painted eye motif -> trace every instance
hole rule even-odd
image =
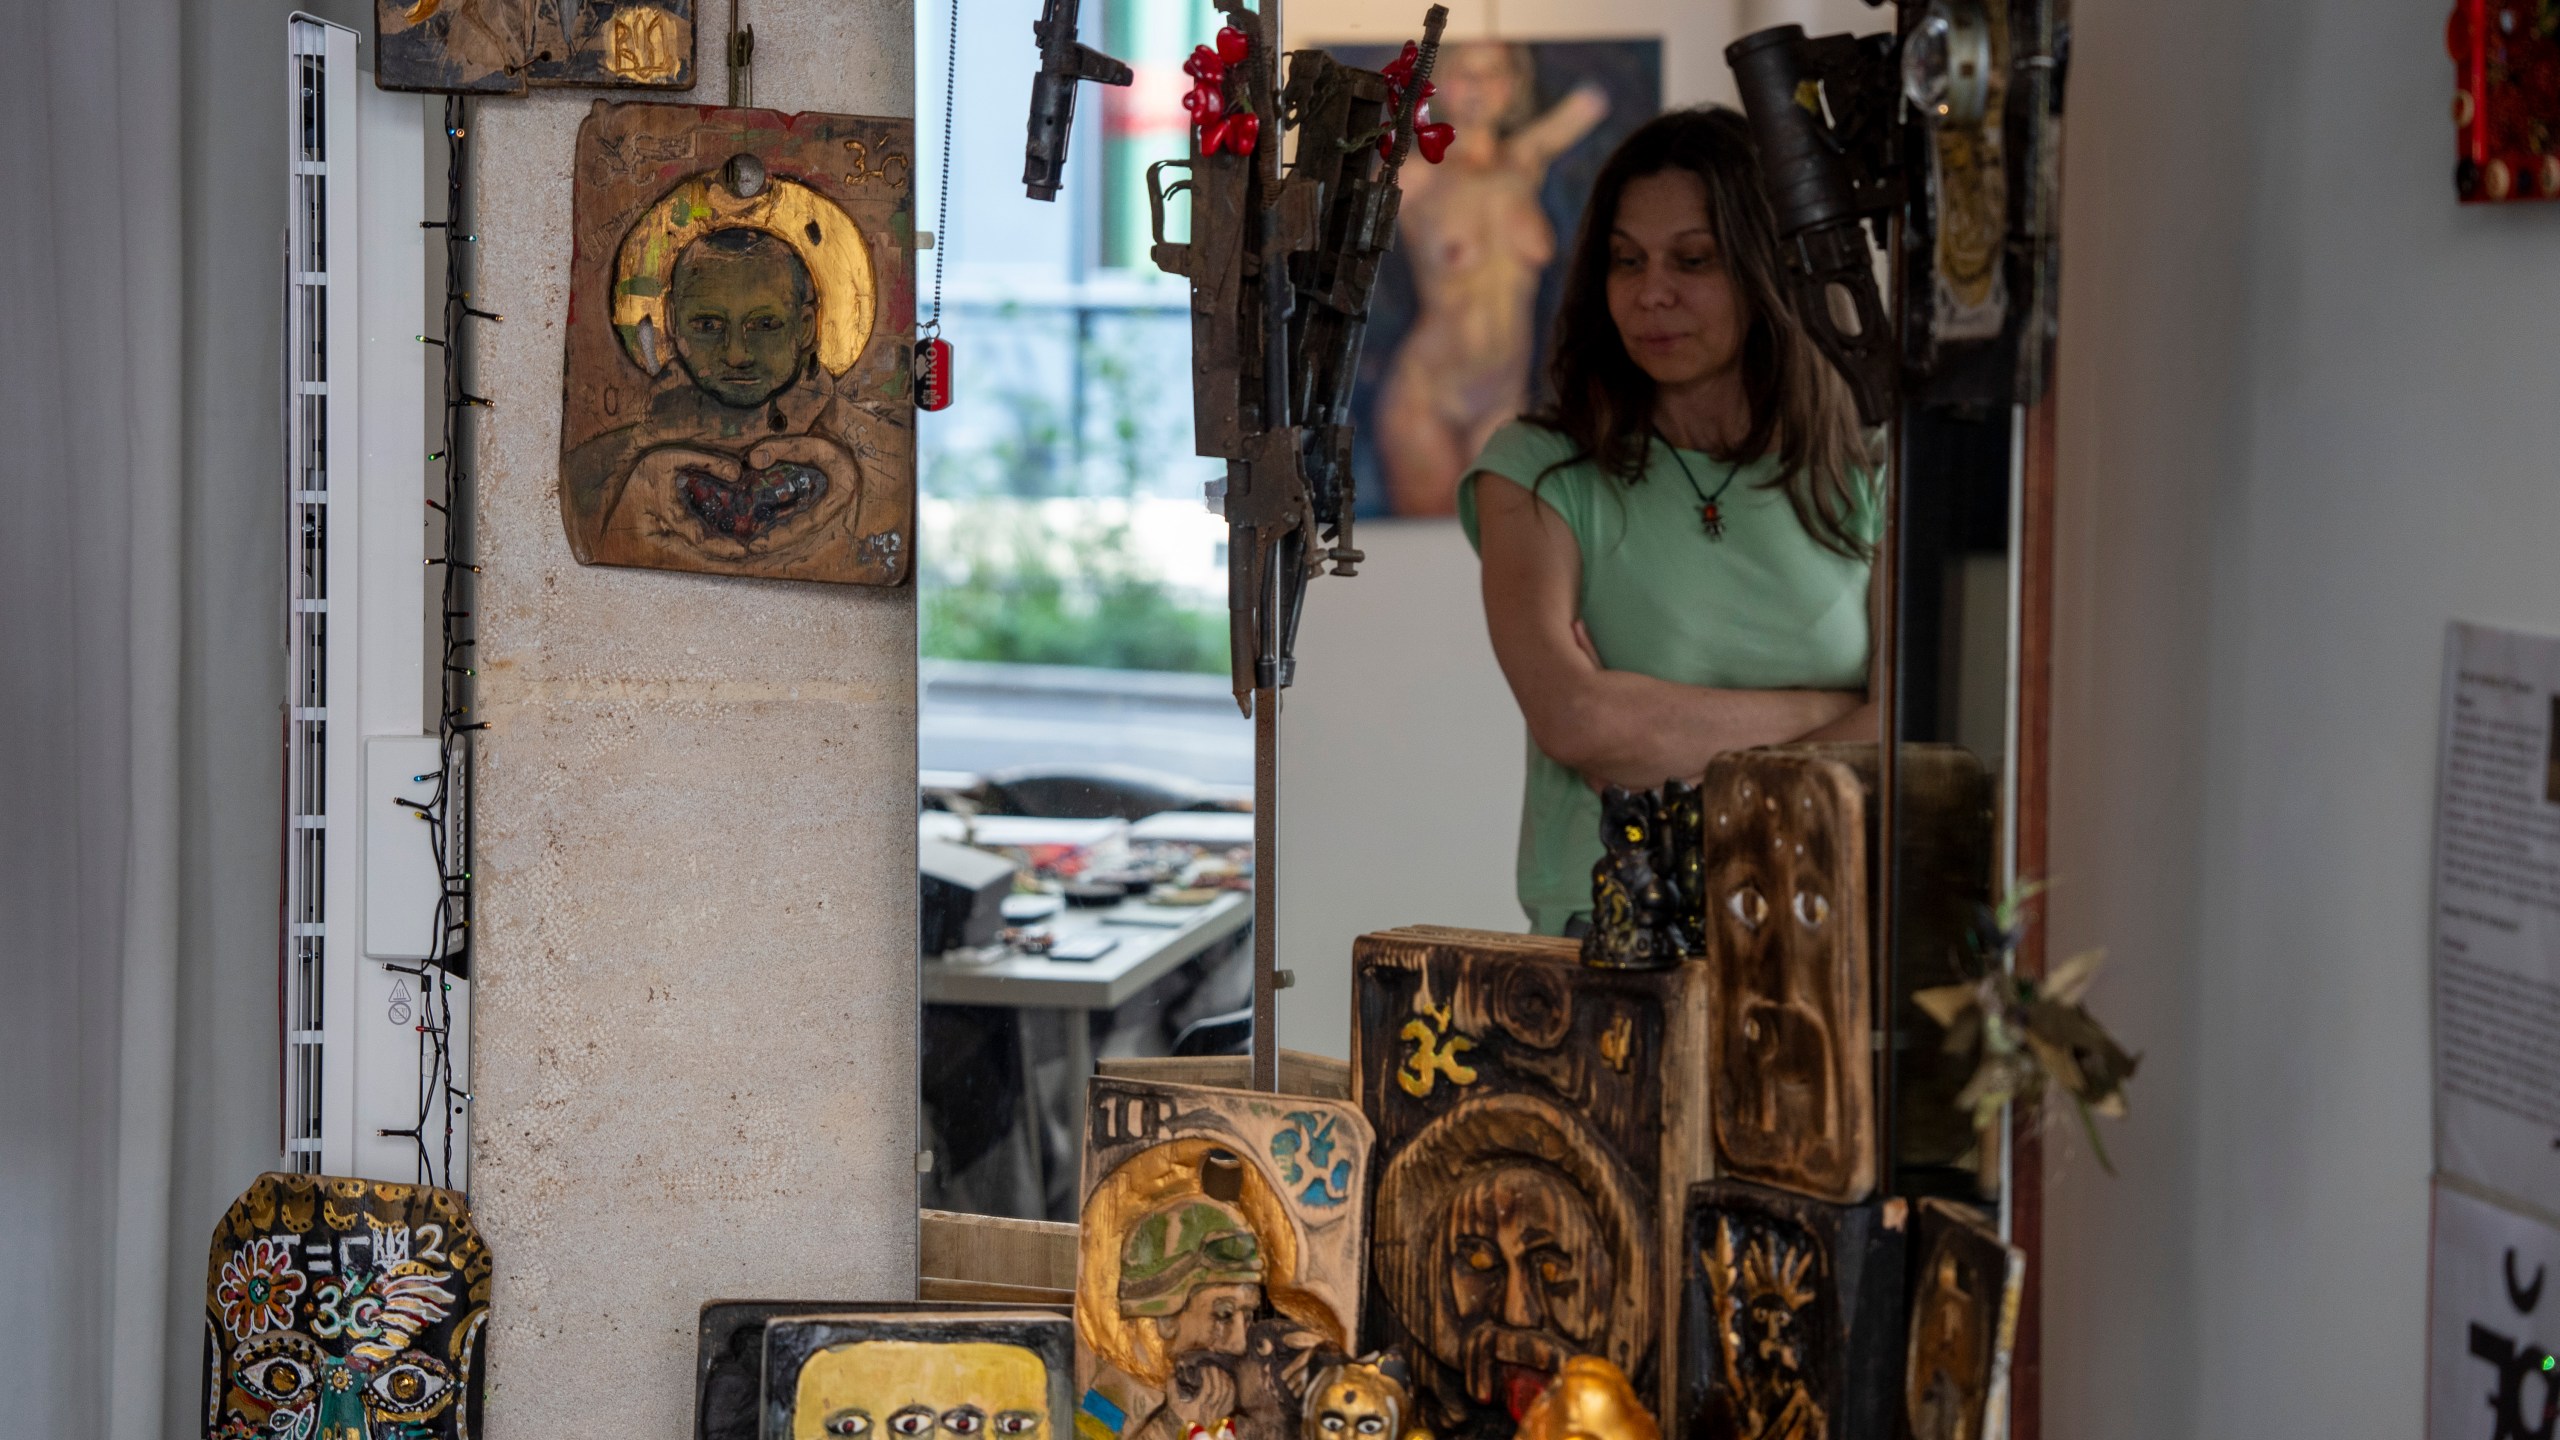
[[[238,1371],[238,1379],[243,1386],[262,1398],[278,1402],[292,1401],[308,1390],[314,1377],[311,1368],[299,1360],[286,1356],[273,1356],[252,1362]]]
[[[894,1413],[888,1423],[889,1428],[898,1435],[911,1437],[928,1434],[935,1428],[936,1418],[932,1410],[919,1406],[911,1406]]]
[[[1818,929],[1827,918],[1829,908],[1827,899],[1819,893],[1800,889],[1793,898],[1793,909],[1796,920],[1807,929]]]
[[[963,1406],[945,1412],[941,1418],[941,1427],[945,1433],[956,1436],[976,1436],[984,1430],[986,1423],[984,1413],[975,1406]]]
[[[1768,911],[1767,901],[1756,889],[1746,886],[1732,893],[1726,906],[1736,920],[1748,930],[1757,930],[1765,922]]]
[[[821,1427],[825,1435],[837,1437],[853,1437],[867,1435],[873,1426],[868,1412],[857,1409],[839,1410],[826,1418]]]
[[[1366,1415],[1357,1420],[1356,1428],[1361,1435],[1377,1435],[1384,1431],[1386,1425],[1382,1416]]]
[[[437,1412],[452,1386],[450,1376],[439,1363],[413,1353],[405,1354],[373,1376],[366,1387],[382,1418],[403,1421],[425,1420]]]
[[[1346,1428],[1346,1421],[1344,1416],[1336,1412],[1327,1412],[1321,1416],[1320,1424],[1322,1429],[1330,1434],[1341,1434]]]
[[[997,1435],[1010,1437],[1028,1435],[1039,1428],[1041,1421],[1040,1413],[1033,1411],[1016,1410],[998,1413],[993,1422],[993,1429]]]

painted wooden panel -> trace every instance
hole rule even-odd
[[[206,1440],[273,1435],[405,1435],[421,1440],[458,1440],[479,1433],[485,1375],[483,1343],[491,1295],[491,1261],[461,1193],[437,1188],[342,1177],[273,1173],[262,1175],[232,1204],[214,1232],[207,1266],[203,1424]]]
[[[901,584],[910,569],[915,485],[911,383],[913,310],[912,123],[902,119],[599,102],[578,131],[559,503],[572,549],[583,563],[876,585]]]

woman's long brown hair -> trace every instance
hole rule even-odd
[[[1630,358],[1610,311],[1607,292],[1611,237],[1623,192],[1636,179],[1675,169],[1696,175],[1706,189],[1709,220],[1748,321],[1741,362],[1752,427],[1729,458],[1754,459],[1776,451],[1780,469],[1764,488],[1783,488],[1804,530],[1829,549],[1858,559],[1872,558],[1873,546],[1851,528],[1856,470],[1872,461],[1848,388],[1802,329],[1789,293],[1773,216],[1765,197],[1747,122],[1730,108],[1704,107],[1664,113],[1627,137],[1597,176],[1574,247],[1557,315],[1549,374],[1550,404],[1527,418],[1574,441],[1577,453],[1563,464],[1592,462],[1627,485],[1642,481],[1655,429],[1656,383]]]

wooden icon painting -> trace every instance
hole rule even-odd
[[[695,0],[530,0],[527,77],[531,84],[687,90],[695,84]]]
[[[764,1440],[832,1440],[838,1436],[868,1440],[1064,1440],[1072,1359],[1072,1322],[1062,1315],[1035,1310],[934,1313],[901,1306],[818,1315],[776,1314],[763,1323],[761,1402]]]
[[[458,1440],[479,1433],[492,1265],[461,1194],[449,1190],[348,1178],[272,1173],[261,1176],[233,1203],[214,1232],[208,1260],[205,1329],[203,1432],[207,1440],[275,1436],[400,1435],[422,1440]]]
[[[908,575],[913,517],[911,121],[896,119],[598,102],[580,129],[576,161],[560,495],[569,544],[582,563],[877,585],[899,584]]]
[[[1693,1188],[1681,1262],[1685,1276],[1679,1351],[1679,1434],[1687,1440],[1812,1440],[1816,1437],[1874,1437],[1888,1424],[1891,1368],[1898,1356],[1905,1243],[1902,1206],[1896,1201],[1840,1206],[1738,1181],[1714,1181]]]
[[[375,0],[375,78],[383,90],[483,94],[520,94],[526,89],[531,21],[527,0]]]
[[[1920,1262],[1914,1273],[1899,1433],[1901,1440],[1983,1440],[2006,1410],[2008,1369],[2022,1293],[2026,1258],[2024,1252],[2004,1243],[1978,1212],[1940,1199],[1919,1201],[1915,1243]]]
[[[1360,1321],[1371,1132],[1356,1107],[1311,1097],[1098,1077],[1088,1087],[1076,1308],[1078,1440],[1183,1440],[1194,1426],[1214,1436],[1230,1425],[1235,1440],[1296,1440],[1310,1378],[1350,1357]]]
[[[694,86],[694,0],[375,0],[376,81],[385,90],[518,95],[530,85],[683,90]]]
[[[1872,1190],[1877,1170],[1871,1051],[1871,917],[1868,791],[1853,768],[1819,751],[1791,747],[1726,753],[1709,764],[1702,787],[1706,884],[1715,976],[1715,1136],[1720,1169],[1832,1200],[1856,1200]]]
[[[1707,1174],[1704,966],[1649,971],[1585,967],[1572,940],[1417,927],[1364,936],[1355,944],[1354,1093],[1378,1135],[1369,1343],[1401,1350],[1412,1367],[1421,1421],[1443,1437],[1508,1437],[1530,1401],[1571,1355],[1598,1355],[1622,1369],[1651,1404],[1667,1398],[1668,1377],[1657,1353],[1676,1294],[1676,1271],[1659,1261],[1674,1243],[1687,1184]]]

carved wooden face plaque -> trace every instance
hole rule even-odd
[[[906,579],[913,539],[914,463],[910,333],[913,325],[912,123],[903,119],[599,103],[581,126],[577,148],[560,496],[566,534],[580,562],[887,586]]]
[[[376,76],[381,89],[516,95],[531,85],[684,90],[694,86],[694,0],[375,0]]]
[[[1973,1211],[1938,1199],[1920,1201],[1916,1240],[1921,1262],[1914,1275],[1899,1432],[1907,1440],[1981,1440],[2013,1335],[2024,1270],[2024,1253],[2007,1245]]]
[[[1874,1188],[1876,1165],[1872,1078],[1867,819],[1865,789],[1850,766],[1802,751],[1762,750],[1726,754],[1709,765],[1702,788],[1707,909],[1713,967],[1714,1133],[1721,1169],[1831,1200],[1854,1201]]]
[[[1880,1434],[1888,1399],[1881,1384],[1903,1332],[1897,1324],[1905,1249],[1899,1211],[1877,1202],[1845,1207],[1741,1182],[1717,1181],[1693,1188],[1686,1234],[1680,1393],[1689,1440],[1791,1440]]]
[[[491,1286],[491,1261],[460,1194],[442,1189],[348,1178],[272,1173],[260,1177],[234,1202],[215,1231],[207,1264],[204,1430],[207,1440],[273,1436],[386,1436],[460,1440],[478,1432],[485,1371],[482,1352]]]
[[[1325,1365],[1346,1359],[1359,1329],[1372,1132],[1357,1108],[1341,1101],[1096,1076],[1088,1086],[1076,1313],[1079,1440],[1182,1440],[1189,1425],[1233,1424],[1238,1440],[1295,1440],[1310,1377]]]
[[[1072,1324],[1063,1316],[1036,1311],[925,1313],[902,1309],[779,1316],[764,1321],[762,1398],[763,1440],[1062,1440],[1070,1396]]]
[[[1667,1298],[1657,1258],[1688,1167],[1705,1163],[1677,1138],[1703,1129],[1693,1086],[1668,1094],[1663,1077],[1703,1051],[1673,1038],[1704,1031],[1698,967],[1645,971],[1584,967],[1574,942],[1418,927],[1362,937],[1355,949],[1354,1091],[1379,1134],[1381,1160],[1374,1212],[1372,1344],[1402,1349],[1412,1367],[1420,1420],[1443,1435],[1508,1435],[1533,1397],[1570,1355],[1596,1355],[1618,1365],[1649,1398],[1659,1385],[1656,1352]]]

